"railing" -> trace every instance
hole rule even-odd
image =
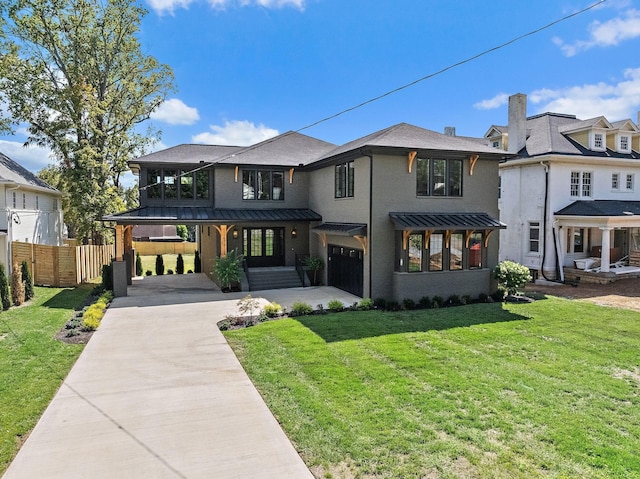
[[[304,268],[305,263],[305,259],[311,255],[308,254],[300,255],[296,253],[295,256],[295,263],[296,271],[302,283],[302,286],[305,287],[307,286],[306,281],[306,274]]]

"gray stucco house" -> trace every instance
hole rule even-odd
[[[416,301],[424,296],[477,295],[495,290],[491,272],[498,260],[498,230],[505,227],[498,219],[498,163],[509,154],[488,145],[485,139],[457,137],[451,128],[447,135],[402,123],[339,146],[291,131],[249,147],[182,145],[147,155],[130,162],[131,170],[140,176],[140,208],[104,218],[116,222],[127,242],[127,230],[134,224],[198,224],[198,245],[203,261],[203,272],[210,273],[212,259],[234,248],[244,254],[249,273],[260,271],[275,275],[275,269],[294,268],[299,259],[309,254],[323,258],[326,266],[322,272],[322,282],[361,296],[400,301],[408,297]]]

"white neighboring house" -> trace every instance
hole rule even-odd
[[[635,123],[628,119],[611,123],[604,116],[581,121],[573,115],[550,113],[526,117],[526,95],[518,94],[509,98],[509,126],[492,126],[485,136],[491,145],[518,155],[500,164],[500,219],[508,228],[500,232],[500,260],[511,260],[523,264],[547,279],[564,279],[564,268],[580,268],[599,267],[602,273],[624,271],[611,266],[615,261],[631,259],[632,266],[640,254],[640,131]]]
[[[61,193],[5,155],[0,152],[0,211],[4,212],[0,217],[0,262],[4,263],[9,275],[11,264],[11,242],[16,241],[59,246],[63,244],[63,216],[61,208]]]

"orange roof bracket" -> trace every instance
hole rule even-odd
[[[410,151],[408,154],[408,173],[411,173],[412,171],[412,166],[415,159],[417,155],[417,151]]]
[[[451,236],[453,232],[452,230],[446,230],[445,235],[445,247],[448,249],[450,246],[450,242]]]
[[[465,233],[465,247],[468,248],[469,246],[470,239],[471,237],[475,232],[474,230],[467,230]]]
[[[479,155],[475,154],[477,155],[471,155],[469,159],[470,163],[470,168],[469,173],[471,177],[473,174],[474,168],[479,158]]]
[[[289,184],[292,184],[293,182],[294,169],[293,167],[289,169]]]
[[[322,246],[325,247],[327,246],[327,242],[326,233],[322,232],[319,235],[321,239],[322,243]]]
[[[425,233],[424,245],[424,249],[428,249],[431,235],[432,235],[433,231],[429,230],[426,230]]]
[[[359,242],[359,244],[362,246],[364,254],[365,256],[367,253],[367,238],[368,237],[364,236],[357,235],[353,237]]]
[[[410,230],[403,230],[402,234],[403,236],[403,250],[407,250],[409,237],[411,235],[412,231]]]
[[[236,164],[235,169],[234,181],[237,183],[238,181],[239,165],[238,167]]]
[[[220,235],[220,256],[225,257],[228,252],[228,240],[227,236],[230,231],[236,226],[234,225],[212,225],[217,230]]]
[[[487,248],[488,246],[489,236],[490,238],[491,234],[496,230],[486,230],[485,232],[484,243],[484,247]]]

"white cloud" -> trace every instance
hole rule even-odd
[[[257,6],[265,8],[277,8],[292,7],[300,10],[304,10],[305,0],[205,0],[211,7],[219,10],[223,10],[231,6],[237,5],[242,7],[249,6]],[[175,9],[182,8],[187,9],[195,0],[146,0],[150,7],[157,13],[161,15],[165,13],[173,14]]]
[[[495,109],[507,104],[509,95],[505,93],[499,93],[492,98],[480,101],[474,104],[474,108],[481,110],[488,110]]]
[[[629,9],[621,16],[604,22],[596,21],[592,22],[589,26],[589,39],[585,40],[578,40],[572,43],[566,43],[561,38],[557,37],[553,38],[553,42],[560,48],[565,56],[570,57],[594,47],[604,47],[615,46],[624,41],[640,37],[640,11],[633,9]]]
[[[267,127],[262,124],[256,126],[253,122],[246,121],[225,121],[224,126],[210,125],[210,131],[204,132],[196,135],[191,138],[196,143],[223,145],[248,146],[273,137],[279,134],[278,130],[272,129]]]
[[[188,106],[179,99],[174,98],[164,101],[151,115],[151,119],[160,121],[174,125],[191,125],[199,120],[198,109]]]
[[[0,151],[7,156],[28,170],[32,172],[36,173],[53,162],[51,155],[51,150],[36,146],[31,146],[25,147],[23,143],[14,141],[0,140]]]
[[[640,106],[640,68],[624,70],[624,79],[618,82],[608,83],[602,82],[595,84],[588,84],[557,89],[542,89],[532,92],[529,96],[530,102],[536,106],[538,113],[545,112],[553,112],[574,114],[581,119],[593,118],[601,115],[612,121],[630,118],[635,121],[635,115]]]

